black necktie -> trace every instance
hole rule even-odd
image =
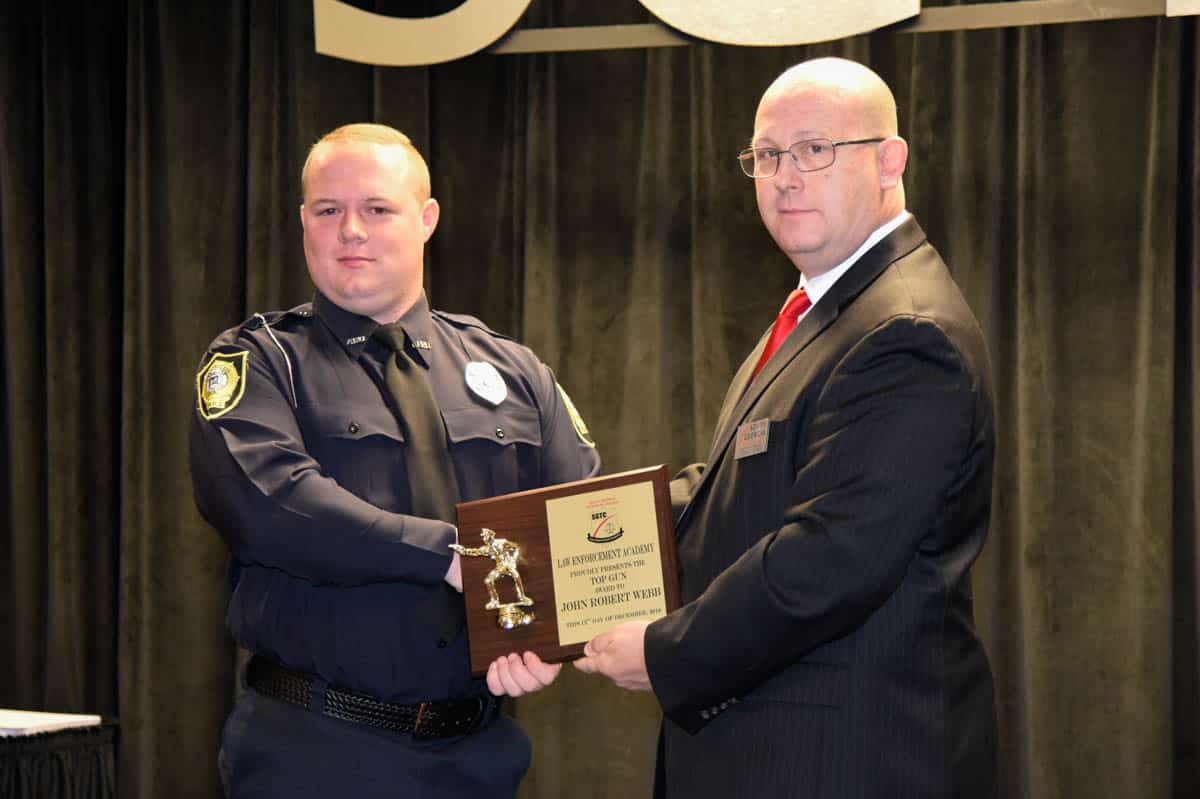
[[[423,366],[413,358],[411,340],[398,324],[379,326],[372,335],[392,352],[385,365],[385,380],[401,418],[406,435],[405,458],[413,514],[457,524],[456,507],[460,494],[453,463],[450,457],[443,421]],[[441,646],[454,639],[465,624],[465,609],[460,595],[444,581],[423,609],[422,614],[438,634]]]
[[[449,453],[444,425],[423,366],[414,360],[408,349],[412,346],[405,331],[397,324],[378,327],[373,335],[394,353],[386,361],[385,374],[386,384],[401,415],[406,437],[405,460],[414,515],[456,523],[456,505],[460,496],[453,464]]]

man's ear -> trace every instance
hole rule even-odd
[[[885,188],[892,188],[900,183],[906,166],[908,154],[908,146],[906,141],[897,135],[886,139],[878,145],[878,157],[881,186]]]
[[[306,228],[306,222],[305,207],[303,203],[299,207],[299,213],[303,230]]]
[[[432,235],[437,225],[440,215],[440,207],[436,199],[431,197],[424,202],[421,211],[421,217],[424,230],[424,240],[427,242]]]

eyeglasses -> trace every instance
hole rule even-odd
[[[835,161],[837,146],[878,143],[885,141],[884,137],[837,141],[826,139],[812,139],[795,142],[784,150],[773,148],[746,148],[737,157],[742,170],[748,177],[759,179],[770,178],[777,174],[783,153],[788,154],[799,171],[804,172],[818,171],[830,167]]]

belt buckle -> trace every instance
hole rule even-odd
[[[436,737],[432,733],[422,732],[422,722],[429,704],[428,702],[421,702],[418,707],[417,715],[413,725],[412,736],[417,739],[426,739]]]
[[[475,717],[463,734],[473,732],[483,724],[488,708],[489,703],[487,697],[482,696],[474,697],[478,704],[478,708],[476,712]]]
[[[414,739],[425,740],[434,738],[468,734],[478,728],[483,721],[487,711],[488,703],[485,697],[474,697],[477,707],[474,717],[469,723],[461,726],[455,724],[448,731],[445,719],[441,719],[429,724],[423,724],[426,720],[426,712],[432,703],[422,702],[418,707],[417,716],[413,726],[412,735]]]

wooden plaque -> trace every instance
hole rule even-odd
[[[465,503],[457,504],[463,584],[472,675],[482,676],[495,658],[514,652],[534,651],[546,662],[560,662],[581,657],[585,643],[600,632],[626,621],[658,619],[680,605],[673,522],[667,466],[653,467]],[[519,547],[519,558],[513,561],[513,546]]]

